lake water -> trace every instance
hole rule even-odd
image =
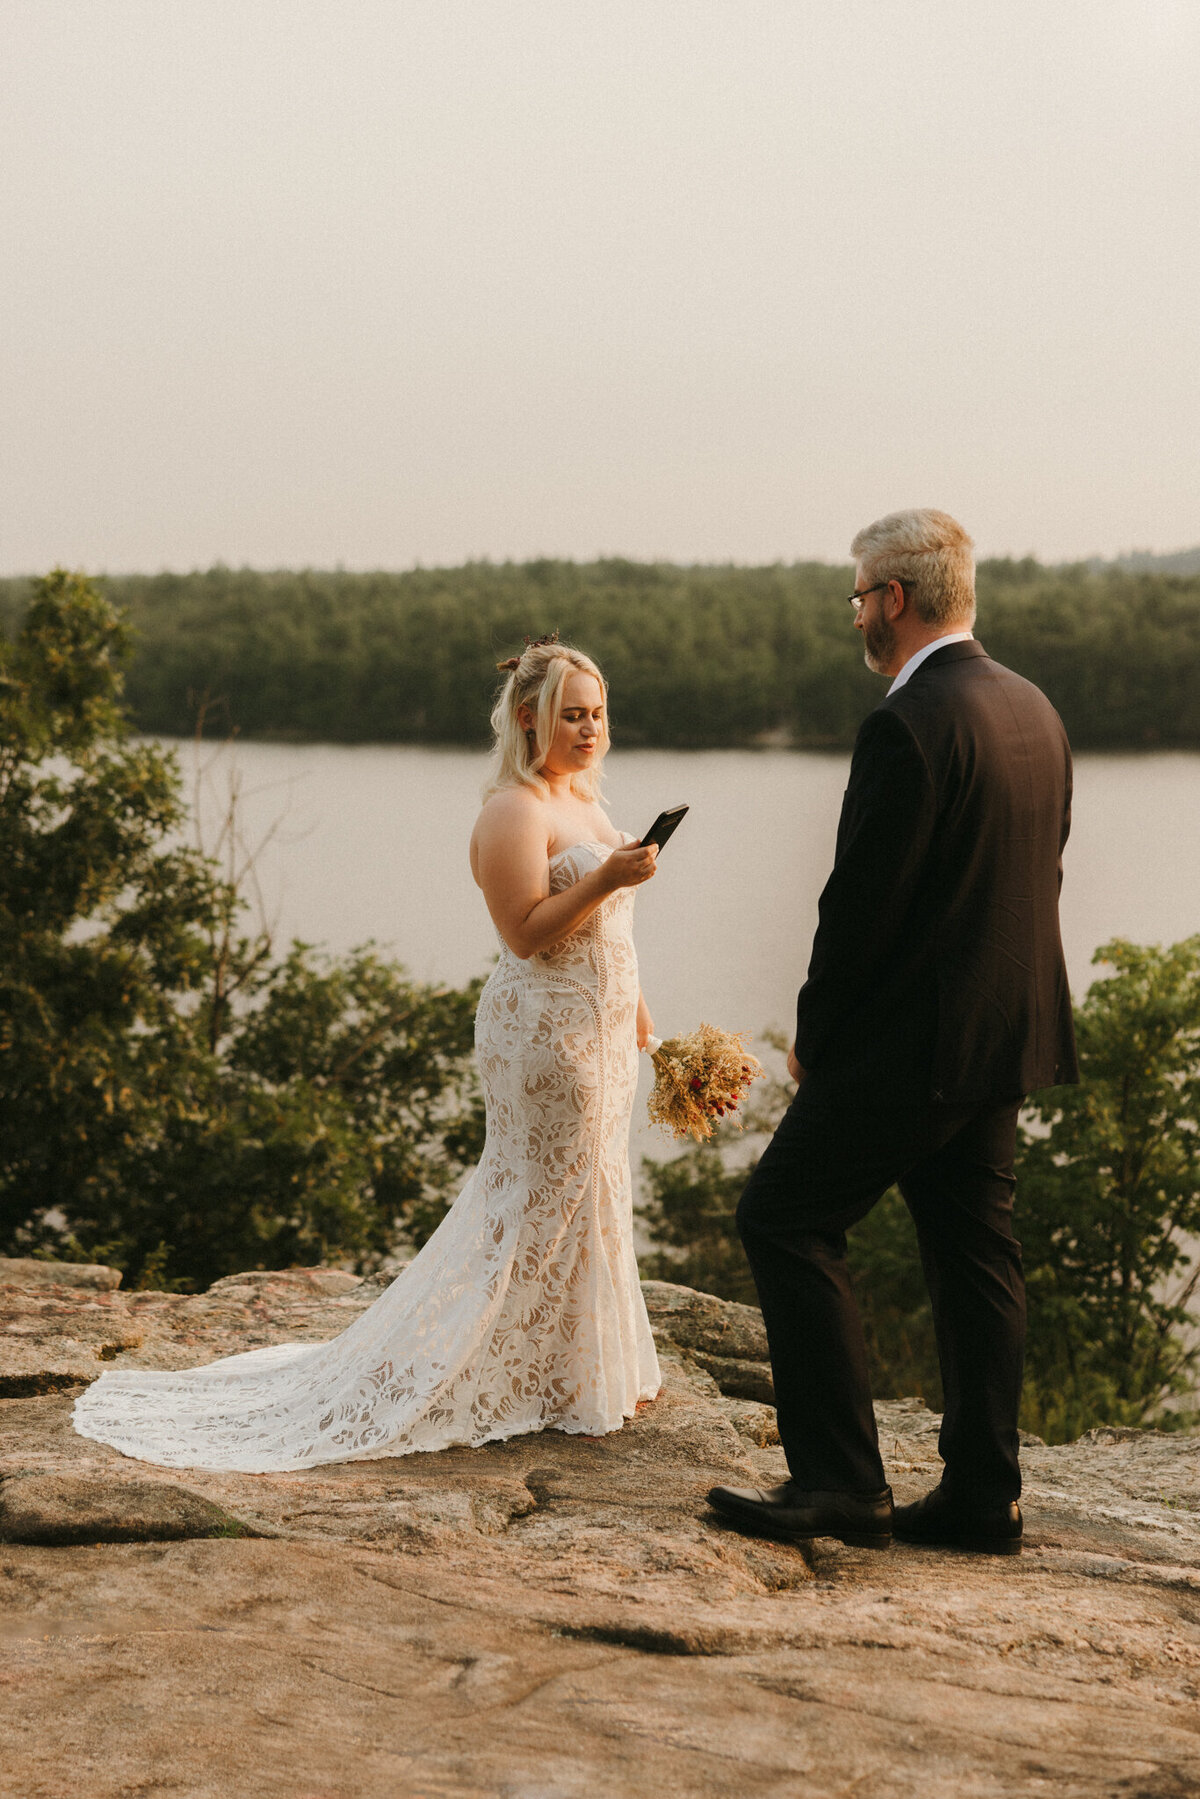
[[[266,913],[282,946],[295,936],[338,952],[375,938],[422,980],[456,983],[488,971],[495,935],[466,858],[486,761],[479,752],[388,746],[238,744],[234,752],[197,751],[187,742],[175,744],[208,845],[214,845],[234,774],[240,790],[238,814]],[[794,999],[806,967],[819,894],[830,865],[849,757],[777,751],[612,751],[606,765],[606,796],[615,824],[640,835],[663,807],[687,801],[693,808],[637,900],[637,934],[643,984],[661,1036],[692,1028],[703,1018],[735,1030],[789,1029]],[[1077,757],[1074,824],[1065,859],[1062,922],[1071,980],[1078,998],[1094,975],[1089,961],[1096,946],[1118,934],[1143,942],[1171,942],[1200,931],[1200,754],[1143,754]],[[667,1149],[638,1106],[634,1154]]]

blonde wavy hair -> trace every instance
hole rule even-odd
[[[543,794],[548,790],[540,772],[557,734],[563,709],[563,693],[567,677],[576,670],[596,678],[604,695],[605,717],[593,767],[571,776],[571,791],[588,802],[600,799],[601,762],[608,749],[607,685],[599,668],[586,654],[554,637],[527,643],[521,655],[497,666],[509,673],[492,710],[493,747],[489,775],[481,793],[484,800],[503,788],[524,784]],[[535,720],[531,740],[520,722],[519,710],[528,706]]]
[[[971,627],[975,619],[975,571],[972,540],[960,524],[949,515],[936,509],[914,509],[891,513],[859,531],[851,545],[851,553],[861,565],[866,583],[895,579],[903,584],[918,616],[931,625]]]

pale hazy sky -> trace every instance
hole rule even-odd
[[[38,571],[56,562],[113,572],[211,564],[379,566],[600,553],[688,560],[842,558],[858,525],[898,505],[938,504],[960,515],[986,554],[1033,552],[1050,559],[1200,543],[1200,3],[1190,0],[288,0],[0,0],[0,308],[0,573]]]

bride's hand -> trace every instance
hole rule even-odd
[[[610,889],[614,891],[622,887],[639,885],[654,876],[657,853],[657,845],[643,847],[639,843],[614,849],[602,865],[601,871]]]
[[[645,1050],[648,1042],[654,1035],[654,1022],[647,1005],[644,996],[639,989],[636,1019],[636,1036],[637,1046],[639,1051]]]

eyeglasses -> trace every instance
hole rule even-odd
[[[885,581],[876,584],[861,592],[857,591],[846,597],[848,601],[856,612],[860,611],[864,600],[871,594],[889,587],[889,582]]]

